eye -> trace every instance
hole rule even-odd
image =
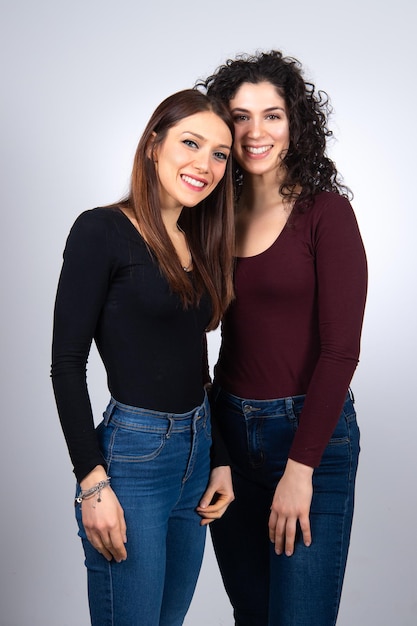
[[[223,160],[227,160],[228,158],[228,154],[224,153],[220,151],[216,151],[214,154],[214,156],[216,159]]]
[[[279,120],[281,119],[280,115],[272,113],[267,115],[266,119],[275,120]]]
[[[233,120],[236,124],[237,123],[241,122],[246,121],[249,119],[247,115],[243,114],[238,114],[234,116],[233,115]]]
[[[192,148],[197,148],[199,147],[197,143],[193,140],[189,139],[185,139],[184,141],[183,139],[183,143],[188,146]]]

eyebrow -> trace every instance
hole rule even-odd
[[[268,107],[262,112],[266,113],[278,110],[282,111],[286,113],[285,109],[282,107],[278,106],[274,106],[272,107]],[[250,110],[242,107],[236,107],[231,110],[232,114],[233,113],[237,112],[250,113]]]
[[[207,141],[207,138],[193,131],[183,131],[182,135],[183,134],[188,134],[193,135],[193,136],[198,138],[202,141]],[[229,149],[227,150],[231,150],[231,145],[224,144],[220,144],[219,147]]]

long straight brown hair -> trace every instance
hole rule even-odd
[[[134,160],[129,193],[117,206],[132,209],[144,239],[156,258],[162,273],[166,277],[172,291],[180,294],[184,308],[198,304],[204,292],[208,293],[212,302],[212,316],[208,330],[216,328],[233,297],[234,211],[231,157],[229,157],[223,178],[207,198],[192,208],[184,207],[178,223],[186,234],[193,260],[193,279],[181,267],[176,252],[162,220],[157,172],[148,146],[162,144],[169,129],[185,118],[200,112],[213,112],[226,124],[234,137],[234,125],[227,108],[221,102],[194,89],[187,89],[169,96],[154,111],[139,141]]]

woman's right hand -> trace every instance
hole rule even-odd
[[[119,563],[127,558],[127,553],[125,545],[127,541],[126,526],[123,510],[116,495],[109,485],[102,489],[99,502],[96,495],[82,501],[81,508],[83,525],[88,539],[93,546],[97,550],[110,562],[113,558]],[[106,480],[106,474],[103,466],[97,467],[81,481],[81,487],[84,492],[102,480]]]

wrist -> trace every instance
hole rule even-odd
[[[74,504],[75,506],[80,505],[85,500],[93,498],[100,503],[102,490],[110,485],[111,478],[107,475],[104,479],[95,484],[91,487],[85,490],[81,489],[80,493],[75,497]],[[93,504],[93,508],[95,508],[95,504]]]
[[[92,487],[96,484],[103,480],[107,479],[107,474],[105,469],[102,465],[98,465],[88,474],[80,481],[80,486],[83,491],[87,490]]]
[[[311,478],[313,474],[314,468],[289,458],[287,461],[286,469],[285,471],[289,473],[296,474],[299,476],[307,478]]]

